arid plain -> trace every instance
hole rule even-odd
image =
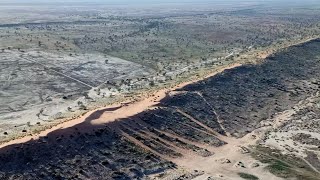
[[[320,4],[310,2],[293,4],[246,1],[235,3],[142,4],[133,6],[98,4],[32,4],[0,3],[0,133],[1,148],[0,161],[0,179],[242,179],[320,179],[319,95],[320,49]]]

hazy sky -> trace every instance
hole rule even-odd
[[[190,2],[197,3],[228,3],[237,4],[245,2],[249,2],[270,3],[281,3],[286,2],[290,4],[302,4],[306,3],[319,2],[320,0],[0,0],[0,4],[3,3],[30,3],[41,4],[46,3],[54,4],[58,3],[63,4],[67,4],[84,3],[92,3],[97,4],[95,3],[112,4],[151,4],[158,3],[156,4],[167,3],[192,3]]]
[[[255,2],[271,1],[269,0],[0,0],[0,2],[11,3],[55,3],[59,2],[76,3],[84,2],[89,3],[93,3],[120,4],[126,4],[145,3],[149,3],[147,4],[154,3],[179,3],[194,2],[198,3],[205,2],[207,3],[212,2],[212,3],[217,2],[252,2],[257,1]],[[280,1],[282,0],[277,0]]]
[[[48,4],[46,3],[53,4],[72,4],[76,5],[76,3],[81,3],[98,4],[96,3],[103,4],[125,4],[129,5],[134,4],[159,4],[166,3],[164,4],[173,3],[192,3],[190,2],[197,3],[209,3],[224,2],[228,2],[253,1],[262,1],[260,0],[0,0],[0,4],[3,3],[13,3],[17,4],[21,3],[25,4],[29,3],[36,4]]]

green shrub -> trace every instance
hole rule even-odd
[[[253,175],[245,173],[238,173],[239,176],[244,179],[251,180],[259,180],[259,178]]]

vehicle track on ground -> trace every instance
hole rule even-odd
[[[41,66],[45,67],[45,70],[48,70],[53,72],[59,75],[72,80],[77,82],[88,87],[93,88],[95,87],[91,85],[80,80],[65,74],[53,69],[52,68],[45,65],[36,61],[25,58],[20,56],[19,58],[26,61],[34,63]]]

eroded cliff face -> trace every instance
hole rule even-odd
[[[272,126],[272,119],[278,114],[287,110],[291,110],[304,100],[314,98],[320,87],[320,40],[314,40],[303,44],[294,46],[272,55],[260,64],[245,65],[229,70],[207,79],[187,86],[170,95],[164,99],[155,107],[132,117],[97,126],[89,130],[83,124],[70,128],[51,133],[46,137],[26,143],[3,148],[0,157],[0,179],[89,179],[98,179],[102,177],[106,179],[125,179],[144,178],[149,175],[180,167],[171,162],[191,154],[193,158],[214,158],[216,149],[228,145],[228,138],[241,138],[255,130],[268,126]],[[299,134],[292,136],[294,141],[304,144],[319,145],[319,132],[305,128],[305,130],[318,134],[305,142],[309,135]],[[293,112],[286,124],[276,127],[278,129],[290,127],[291,117],[306,116],[302,108]],[[303,123],[313,122],[319,114],[316,104],[310,111],[314,114],[303,119]],[[320,150],[316,148],[309,152],[306,160],[315,159]],[[197,171],[187,175],[188,179],[200,174]],[[262,138],[260,144],[268,145],[267,140]]]

